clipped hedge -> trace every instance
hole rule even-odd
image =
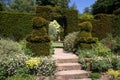
[[[120,15],[115,16],[114,14],[112,17],[112,33],[114,37],[116,36],[120,36]]]
[[[48,21],[46,19],[39,17],[34,17],[33,20],[33,28],[32,33],[28,35],[26,39],[27,41],[27,47],[32,50],[33,53],[35,53],[35,56],[42,56],[40,55],[45,56],[46,56],[50,54],[50,38],[48,34],[48,30],[47,32],[48,28]]]
[[[37,6],[36,9],[36,15],[44,18],[50,21],[54,20],[58,20],[56,21],[63,27],[65,32],[64,32],[63,36],[68,34],[69,33],[76,31],[80,31],[78,29],[78,12],[76,10],[66,9],[62,9],[57,7],[43,6]]]
[[[50,43],[48,42],[44,43],[46,42],[42,43],[34,43],[28,42],[27,45],[28,48],[32,50],[31,51],[35,53],[36,56],[46,56],[50,55]]]
[[[93,37],[96,37],[100,40],[104,38],[110,33],[112,33],[112,24],[111,19],[112,21],[111,15],[103,14],[99,14],[95,15],[94,19],[85,20],[81,20],[79,19],[80,24],[81,23],[86,21],[90,21],[92,24],[93,25],[92,34]]]
[[[64,9],[63,12],[64,14],[62,15],[64,15],[66,19],[65,22],[66,20],[65,24],[66,23],[64,30],[65,28],[65,35],[68,35],[68,33],[73,33],[71,32],[79,31],[78,22],[78,12],[75,10],[68,9]]]
[[[29,14],[21,13],[17,13],[13,12],[15,13],[11,12],[12,13],[8,12],[0,12],[0,36],[3,37],[7,37],[12,38],[18,41],[22,39],[28,34],[32,31],[32,19],[33,15]]]

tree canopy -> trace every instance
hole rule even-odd
[[[15,0],[10,4],[9,9],[10,11],[14,11],[23,12],[30,12],[31,13],[35,11],[35,9],[34,5],[35,7],[34,0]]]
[[[92,6],[92,10],[93,14],[104,13],[110,14],[114,12],[113,11],[119,8],[120,8],[120,0],[97,0]]]
[[[49,5],[54,6],[58,6],[63,8],[67,8],[68,6],[68,2],[69,4],[70,0],[36,0],[36,3],[39,5],[44,6]]]

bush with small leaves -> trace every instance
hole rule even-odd
[[[0,59],[0,75],[4,76],[2,77],[0,77],[0,80],[2,80],[8,76],[10,76],[14,74],[15,74],[17,68],[18,69],[20,67],[24,66],[25,64],[25,60],[28,59],[28,56],[25,55],[23,50],[22,49],[21,45],[18,43],[8,39],[9,40],[5,39],[7,40],[3,39],[0,39],[0,56],[1,54]]]
[[[42,57],[42,62],[37,69],[38,72],[37,75],[49,77],[47,76],[54,76],[56,71],[56,68],[55,61],[50,58],[46,57],[44,57],[43,59]]]
[[[64,50],[70,52],[74,52],[76,50],[75,45],[76,42],[75,41],[79,32],[74,32],[69,34],[65,37],[64,41],[63,46],[64,44]]]

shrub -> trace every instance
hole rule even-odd
[[[64,47],[64,50],[70,52],[74,52],[76,49],[75,45],[75,41],[79,32],[75,32],[68,34],[65,38],[63,43]]]
[[[28,59],[26,62],[25,62],[27,67],[31,69],[34,68],[39,67],[37,66],[41,63],[41,59],[37,57],[33,58]]]
[[[89,75],[91,76],[89,77],[93,79],[91,80],[95,80],[100,79],[100,73],[92,73],[92,71]]]
[[[0,36],[3,37],[8,37],[14,39],[18,41],[22,39],[28,34],[32,31],[32,15],[30,14],[21,13],[17,13],[13,12],[15,13],[11,12],[12,13],[8,12],[2,12],[1,10],[0,15]]]
[[[97,38],[93,37],[92,36],[91,31],[92,33],[92,26],[91,22],[87,21],[85,22],[84,22],[80,24],[79,23],[80,31],[77,36],[76,42],[78,46],[79,47],[83,49],[88,48],[86,49],[91,49],[91,44],[93,44],[97,42]]]
[[[94,19],[93,18],[95,17],[91,14],[89,13],[85,13],[81,15],[80,14],[79,19],[84,20]]]
[[[47,76],[45,77],[50,76],[51,76],[55,75],[56,69],[55,60],[54,62],[51,58],[45,57],[46,58],[42,58],[42,62],[37,69],[38,71],[37,75],[38,73],[38,75]]]
[[[27,48],[31,49],[32,52],[35,53],[35,56],[42,56],[40,55],[45,56],[46,56],[50,54],[50,38],[48,34],[48,25],[47,20],[43,19],[45,18],[38,17],[34,17],[33,20],[33,30],[31,34],[27,36],[26,41],[27,39]]]
[[[3,79],[7,77],[7,76],[11,76],[11,75],[15,74],[17,68],[18,69],[20,67],[24,66],[25,65],[25,61],[28,57],[25,55],[23,50],[22,49],[21,45],[18,44],[18,43],[11,40],[8,40],[0,39],[0,56],[1,54],[0,59],[0,66],[1,70],[0,68],[1,72],[0,70],[0,75],[2,75],[2,77],[0,77],[0,79]]]
[[[120,36],[120,26],[119,28],[120,22],[120,15],[116,15],[118,16],[112,16],[112,21],[111,19],[112,25],[112,33],[114,37],[119,36]]]
[[[112,67],[112,66],[108,59],[106,58],[101,57],[97,57],[93,59],[91,63],[91,70],[94,72],[102,72],[106,71]]]
[[[118,15],[120,15],[120,8],[116,9],[118,10],[113,11],[113,14]]]
[[[26,40],[23,40],[18,43],[21,45],[25,55],[31,56],[35,55],[34,54],[31,50],[27,48],[26,44],[27,44]]]
[[[95,14],[94,20],[91,20],[92,26],[93,24],[93,29],[92,33],[93,37],[98,37],[99,41],[100,40],[106,37],[107,35],[108,34],[112,32],[112,28],[111,15],[103,14],[97,14],[96,16]]]
[[[111,55],[111,49],[110,49],[103,44],[99,42],[98,42],[92,46],[92,48],[96,53],[98,56],[102,56],[105,57],[109,55]]]
[[[113,69],[118,70],[120,70],[120,58],[119,57],[115,57],[111,59],[113,60],[111,62],[113,66]]]
[[[78,31],[78,12],[76,10],[66,9],[62,9],[57,7],[56,9],[56,7],[44,6],[37,6],[36,9],[36,15],[44,18],[50,21],[55,20],[57,20],[59,24],[63,27],[65,31],[63,35],[62,34],[62,38],[64,35],[68,35],[68,34],[73,32]]]
[[[54,59],[53,61],[50,57],[43,57],[39,58],[33,58],[26,61],[26,65],[29,69],[29,73],[40,76],[45,76],[46,77],[50,76],[54,76],[56,71],[56,67]],[[40,59],[41,59],[41,60],[40,61]]]
[[[11,77],[9,77],[5,80],[35,80],[35,76],[33,75],[28,75],[24,76],[20,75],[15,75]]]

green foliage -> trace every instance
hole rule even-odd
[[[98,56],[108,57],[106,56],[111,55],[111,49],[110,49],[103,44],[98,42],[92,46],[92,48],[96,53]]]
[[[21,45],[25,55],[33,56],[35,54],[29,49],[28,49],[26,45],[28,43],[24,40],[23,40],[18,43]]]
[[[79,19],[86,20],[93,19],[95,17],[91,14],[89,13],[85,13],[81,15],[80,14]]]
[[[89,75],[91,76],[89,77],[93,79],[92,80],[100,79],[100,73],[92,73],[92,71]]]
[[[79,24],[81,32],[82,31],[91,32],[92,30],[92,26],[91,22],[84,22],[80,24]],[[89,36],[88,35],[88,37],[89,37]]]
[[[85,49],[85,48],[89,48],[90,49],[91,48],[91,44],[93,44],[97,42],[97,38],[93,37],[92,36],[91,31],[92,33],[92,26],[91,22],[87,21],[85,22],[84,22],[80,24],[79,23],[80,31],[77,36],[76,43],[78,47]]]
[[[20,75],[15,75],[11,77],[9,77],[5,80],[35,80],[35,76],[33,75],[28,75],[24,76]]]
[[[0,12],[0,36],[3,37],[7,37],[12,38],[18,41],[22,39],[28,34],[32,31],[32,15],[28,14],[20,13],[14,13],[4,12]]]
[[[8,40],[0,39],[0,56],[1,54],[0,59],[0,76],[1,74],[0,80],[7,77],[7,76],[11,76],[11,75],[15,74],[16,70],[17,69],[25,64],[24,61],[25,63],[25,61],[28,57],[25,55],[23,50],[22,49],[21,45],[18,44],[18,43],[11,40]]]
[[[36,3],[41,6],[51,5],[52,6],[58,6],[62,8],[67,8],[68,6],[68,2],[69,4],[70,0],[62,0],[64,1],[58,0],[37,0]]]
[[[3,11],[4,9],[3,5],[4,4],[0,3],[0,11]]]
[[[112,67],[112,66],[108,59],[100,57],[96,58],[95,57],[92,61],[91,66],[91,70],[94,72],[102,72],[106,71],[110,68]]]
[[[36,29],[40,28],[44,26],[47,26],[48,25],[48,21],[43,18],[39,17],[33,17],[33,28]]]
[[[104,38],[107,37],[108,34],[112,32],[112,28],[111,25],[112,27],[111,16],[110,15],[104,14],[97,14],[96,16],[95,14],[94,20],[89,21],[92,23],[93,27],[92,33],[93,37],[98,37],[99,41],[100,40]]]
[[[63,43],[64,47],[64,50],[70,52],[68,51],[73,52],[76,50],[75,45],[75,41],[79,32],[75,32],[68,34],[65,38]]]
[[[60,17],[61,17],[61,13],[60,15],[61,11],[60,8],[56,7],[46,6],[37,6],[36,9],[36,15],[46,19],[47,20],[55,20]]]
[[[76,10],[66,9],[56,8],[48,6],[37,6],[36,9],[36,15],[44,18],[51,21],[52,20],[57,20],[60,25],[64,28],[64,35],[62,36],[69,34],[67,33],[71,33],[75,31],[78,31],[78,12]],[[70,13],[72,14],[69,14]]]
[[[33,29],[32,33],[27,36],[26,39],[28,41],[27,44],[27,48],[29,48],[34,54],[35,52],[35,55],[39,56],[43,55],[41,56],[45,55],[46,56],[50,54],[50,38],[48,34],[48,24],[46,20],[40,17],[34,17],[33,20]]]
[[[117,55],[117,57],[113,57],[111,62],[113,66],[113,69],[118,70],[120,70],[120,59]]]
[[[108,34],[108,36],[100,41],[102,43],[106,46],[111,49],[111,50],[113,53],[116,48],[117,50],[117,45],[119,45],[119,44],[116,39],[118,39],[112,36],[113,35]]]
[[[118,16],[112,16],[112,33],[114,37],[116,36],[120,36],[120,26],[119,28],[120,24],[120,15],[116,15]]]
[[[50,43],[48,42],[41,43],[43,42],[39,43],[29,43],[28,41],[27,45],[27,49],[28,47],[33,53],[34,51],[34,55],[37,56],[46,56],[50,55]]]
[[[34,0],[14,0],[10,5],[9,7],[9,11],[13,11],[22,12],[34,13],[35,11],[35,7]]]
[[[118,15],[120,15],[120,8],[116,9],[118,10],[113,11],[113,14]]]
[[[92,6],[92,10],[93,14],[104,13],[106,13],[111,14],[112,12],[120,7],[119,4],[120,6],[120,1],[118,0],[97,0]]]
[[[65,35],[68,35],[69,33],[76,32],[76,31],[79,31],[79,26],[78,26],[78,12],[76,10],[66,9],[63,10],[63,15],[64,15],[64,18],[63,18],[64,20],[63,20],[63,24],[61,26],[64,26],[64,33]],[[71,13],[71,14],[70,13]],[[64,24],[64,25],[63,24]]]
[[[39,64],[38,70],[37,68],[38,72],[37,74],[40,75],[44,76],[48,77],[46,76],[51,76],[55,75],[56,69],[55,61],[54,61],[50,58],[48,57],[46,57],[42,59],[42,62],[40,66]]]
[[[49,25],[49,33],[51,40],[55,41],[57,38],[57,32],[56,28],[52,25]]]

